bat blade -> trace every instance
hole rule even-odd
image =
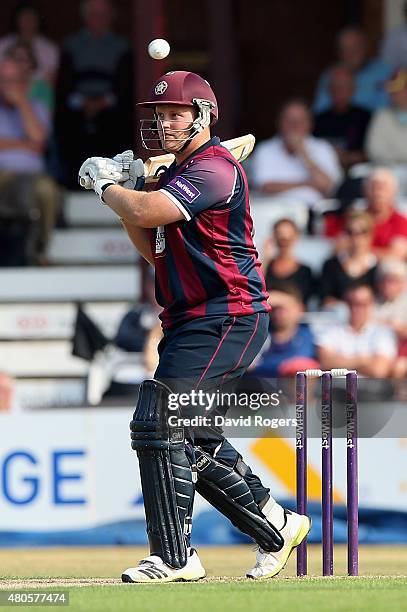
[[[255,138],[251,133],[243,136],[228,140],[221,143],[225,148],[227,148],[238,162],[242,162],[250,155],[254,148],[255,142]],[[151,157],[144,162],[145,170],[146,183],[153,183],[157,182],[161,173],[172,164],[175,158],[173,154],[164,154],[157,156]]]

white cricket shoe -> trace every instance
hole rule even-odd
[[[147,557],[141,560],[138,566],[134,568],[129,568],[124,571],[122,575],[122,582],[140,583],[190,581],[198,581],[207,575],[194,548],[188,550],[188,558],[187,563],[182,569],[174,569],[165,564],[159,556],[153,555]]]
[[[284,545],[280,551],[269,553],[259,548],[256,557],[256,563],[254,567],[246,573],[246,577],[253,579],[264,579],[274,577],[284,568],[293,549],[299,545],[305,539],[311,528],[311,521],[308,516],[295,513],[288,510],[284,510],[286,519],[284,527],[279,531],[284,539]]]

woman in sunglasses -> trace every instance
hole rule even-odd
[[[373,235],[373,219],[367,212],[358,210],[350,209],[345,218],[345,238],[343,246],[339,252],[325,262],[322,271],[320,282],[320,297],[324,306],[332,306],[344,300],[344,294],[350,286],[362,284],[369,285],[373,290],[375,286],[375,276],[377,264],[377,258],[373,253],[371,247]]]

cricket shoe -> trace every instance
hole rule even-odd
[[[267,552],[259,548],[256,557],[256,565],[245,574],[249,578],[258,580],[270,578],[276,576],[285,566],[292,551],[305,539],[311,528],[311,521],[308,516],[295,513],[288,510],[284,509],[285,519],[285,523],[280,532],[284,540],[284,544],[281,550],[277,552]]]
[[[188,559],[186,564],[183,568],[177,569],[172,568],[163,562],[160,556],[152,555],[142,559],[137,567],[126,569],[121,578],[123,582],[132,583],[150,583],[186,581],[198,581],[207,575],[194,548],[188,549]]]

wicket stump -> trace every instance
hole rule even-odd
[[[332,394],[333,378],[346,378],[346,422],[347,490],[348,559],[348,575],[358,576],[358,470],[357,431],[357,372],[344,369],[333,369],[328,371],[316,370],[308,370],[296,373],[296,417],[297,421],[296,444],[297,513],[307,514],[307,394],[308,378],[321,378],[321,451],[322,473],[322,542],[323,576],[333,576],[333,487],[332,420],[333,409]],[[297,576],[307,575],[307,544],[305,540],[297,549]]]

